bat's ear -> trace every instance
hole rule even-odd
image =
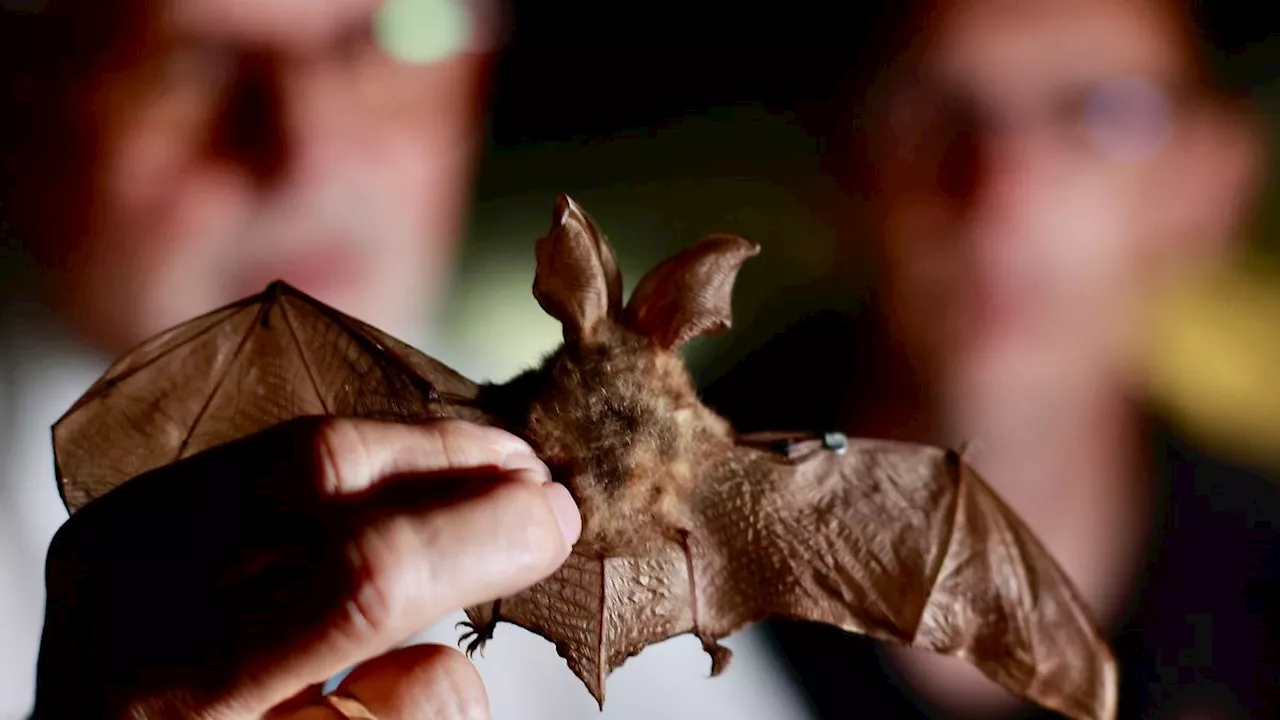
[[[621,312],[622,283],[621,276],[613,251],[592,219],[568,195],[559,195],[549,233],[538,241],[536,247],[537,268],[533,291],[540,305],[551,315],[562,322],[566,340],[588,340],[602,321],[615,317]]]
[[[697,335],[722,332],[732,326],[731,295],[735,279],[744,262],[759,252],[759,246],[740,237],[729,235],[712,235],[654,267],[638,284],[626,308],[624,321],[632,330],[647,336],[664,349],[675,350]]]

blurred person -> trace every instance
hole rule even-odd
[[[1256,108],[1221,72],[1203,13],[1231,7],[1169,0],[933,0],[888,9],[851,79],[849,133],[840,147],[852,226],[863,236],[843,266],[866,269],[873,285],[864,311],[822,313],[793,326],[720,379],[707,398],[743,430],[801,428],[958,446],[972,441],[972,463],[1039,536],[1076,583],[1110,640],[1121,664],[1120,718],[1280,717],[1280,589],[1276,550],[1280,489],[1263,472],[1217,459],[1188,442],[1145,403],[1141,352],[1148,306],[1166,290],[1230,263],[1259,188],[1266,142]],[[1025,717],[1031,712],[962,661],[889,647],[824,628],[777,622],[774,637],[823,717]],[[789,377],[787,393],[759,393]]]
[[[49,427],[119,354],[159,331],[257,291],[277,277],[439,356],[443,350],[429,331],[457,251],[482,132],[496,9],[476,1],[358,0],[320,5],[296,0],[135,0],[119,3],[55,0],[23,6],[11,0],[3,13],[6,89],[2,201],[11,243],[19,240],[33,272],[6,278],[0,339],[0,717],[17,717],[31,707],[42,624],[36,710],[40,717],[91,717],[132,713],[253,718],[272,706],[310,718],[333,715],[314,706],[319,682],[365,660],[340,686],[387,720],[491,710],[509,718],[601,717],[591,697],[544,640],[506,631],[480,664],[490,700],[465,658],[437,646],[384,652],[451,611],[513,591],[554,570],[576,533],[576,512],[553,487],[543,503],[528,488],[545,478],[545,467],[511,436],[444,423],[411,430],[378,424],[295,423],[147,476],[68,521],[54,482]],[[735,673],[712,682],[694,642],[651,650],[645,669],[628,667],[629,703],[615,691],[605,717],[700,716],[713,707],[740,717],[794,718],[769,656],[739,645]],[[356,495],[370,489],[422,493],[436,501],[402,508],[374,524]],[[297,520],[300,514],[340,528],[308,546],[301,570],[287,563],[289,534],[320,530]],[[226,597],[220,581],[260,558],[277,558],[236,596]],[[346,486],[334,488],[315,454],[333,451]],[[427,541],[386,546],[388,527],[415,528]],[[407,488],[376,457],[432,482]],[[438,624],[432,637],[452,644],[457,613]],[[416,38],[385,13],[394,11],[424,33]],[[340,550],[379,547],[358,563]],[[440,487],[449,487],[457,502],[439,503]],[[423,587],[424,562],[439,581]],[[480,473],[468,490],[450,483]]]
[[[4,211],[35,270],[7,286],[3,346],[4,469],[0,491],[0,716],[11,717],[29,708],[42,620],[45,550],[66,515],[53,486],[49,427],[114,357],[156,332],[263,288],[277,276],[358,316],[420,341],[457,249],[479,140],[491,30],[479,4],[471,6],[473,30],[434,62],[402,62],[374,40],[376,1],[320,6],[291,2],[150,2],[96,3],[68,0],[32,6],[6,5],[6,58],[11,81],[5,128]]]

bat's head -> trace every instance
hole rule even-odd
[[[537,271],[533,291],[540,305],[563,324],[564,343],[544,364],[529,402],[525,434],[583,507],[584,537],[589,543],[597,528],[634,527],[637,523],[610,519],[611,514],[641,507],[658,509],[654,525],[662,525],[662,506],[679,507],[681,487],[689,487],[701,466],[729,436],[729,425],[704,406],[677,350],[695,336],[726,331],[731,325],[730,296],[741,264],[759,252],[758,246],[739,237],[714,234],[656,266],[642,278],[624,306],[621,275],[612,249],[592,219],[566,195],[559,198],[549,233],[537,242]]]

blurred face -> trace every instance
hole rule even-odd
[[[1248,161],[1257,150],[1236,131],[1229,114],[1201,92],[1182,21],[1171,4],[1130,0],[951,0],[932,4],[923,32],[888,76],[873,105],[869,148],[872,216],[878,233],[877,260],[893,325],[913,355],[950,393],[1020,392],[1050,385],[1070,393],[1112,379],[1122,371],[1142,298],[1174,269],[1203,262],[1243,209]]]
[[[278,277],[348,312],[400,335],[415,333],[449,272],[464,216],[478,134],[484,62],[476,33],[450,56],[425,62],[400,61],[375,40],[374,21],[381,0],[315,3],[302,0],[153,0],[131,4],[120,41],[73,93],[73,113],[87,141],[77,155],[78,168],[48,188],[66,199],[66,212],[76,217],[42,240],[56,267],[57,291],[79,328],[104,348],[117,352],[167,327],[263,288]]]

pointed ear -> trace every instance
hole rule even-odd
[[[759,253],[759,246],[739,237],[727,235],[713,235],[654,267],[638,284],[627,307],[624,320],[631,329],[650,338],[664,349],[675,350],[697,335],[722,332],[732,326],[731,295],[734,282],[743,262]]]
[[[561,195],[558,199],[549,234],[538,241],[536,248],[537,268],[533,291],[536,298],[545,311],[563,323],[565,340],[588,340],[601,321],[618,315],[621,311],[622,281],[613,251],[592,219],[568,195]]]

